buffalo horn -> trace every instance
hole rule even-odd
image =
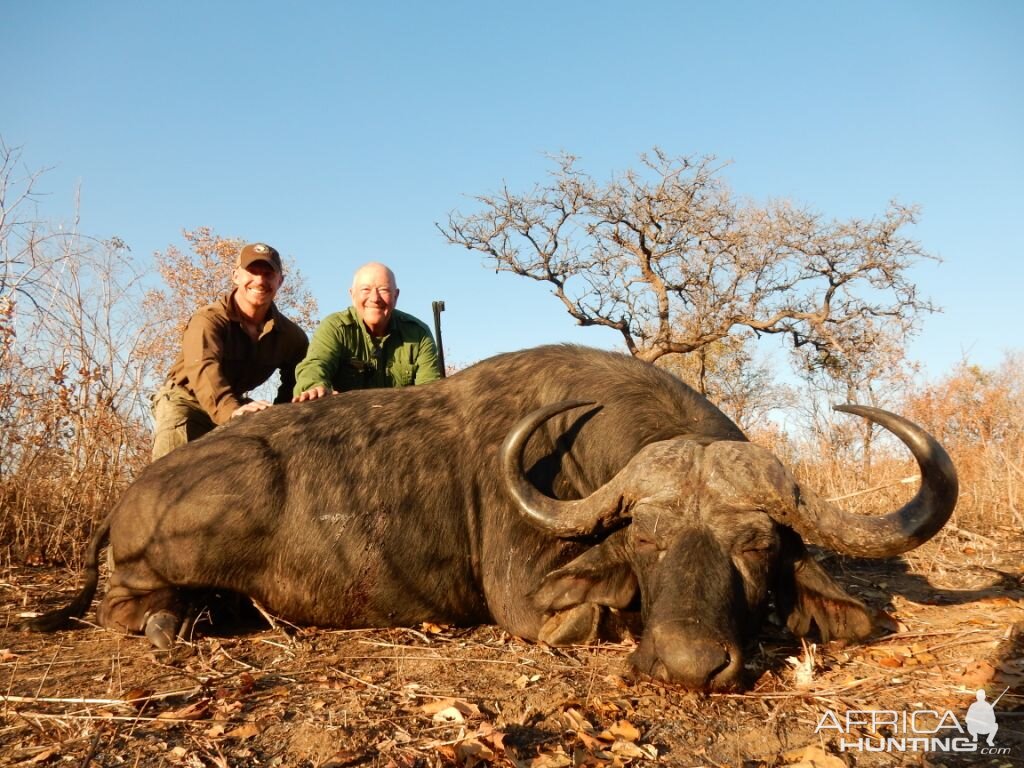
[[[542,493],[526,478],[523,466],[525,449],[530,437],[544,422],[558,414],[568,410],[594,404],[590,401],[562,401],[534,410],[514,425],[504,440],[499,454],[504,484],[523,514],[534,524],[558,537],[567,538],[589,535],[600,529],[611,527],[628,515],[619,482],[614,478],[588,497],[576,500],[557,500]]]
[[[810,541],[846,555],[877,558],[891,557],[916,548],[934,536],[949,519],[955,507],[958,495],[958,479],[952,460],[936,439],[915,424],[899,416],[881,409],[860,405],[835,406],[835,410],[858,415],[881,426],[899,438],[913,454],[920,468],[921,482],[916,495],[901,508],[884,516],[874,517],[852,514],[802,488],[796,521],[784,521]]]

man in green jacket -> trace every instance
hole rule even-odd
[[[352,306],[344,311],[332,314],[323,320],[315,332],[305,358],[297,367],[293,402],[299,402],[319,398],[331,393],[355,389],[397,387],[423,384],[441,379],[436,347],[428,327],[415,317],[395,309],[399,293],[394,274],[386,265],[373,262],[360,267],[355,274],[350,292]]]

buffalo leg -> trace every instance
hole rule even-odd
[[[111,584],[98,609],[98,619],[102,626],[132,634],[145,633],[150,642],[158,648],[165,649],[171,646],[183,621],[185,607],[178,589],[166,586],[155,589],[139,589],[123,585],[120,571],[116,571],[111,580]]]

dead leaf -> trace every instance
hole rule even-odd
[[[522,675],[514,681],[514,685],[521,690],[526,688],[532,683],[538,682],[541,678],[541,674],[535,674],[531,676]]]
[[[205,718],[209,715],[210,705],[210,700],[206,699],[202,699],[177,710],[161,713],[157,716],[157,720],[197,720]]]
[[[218,717],[222,719],[229,719],[234,715],[240,712],[244,709],[244,704],[237,700],[232,699],[226,701],[222,700],[216,702],[216,708]]]
[[[18,654],[13,653],[10,649],[0,649],[0,662],[8,662],[13,661],[19,658]]]
[[[248,672],[243,672],[239,677],[239,681],[237,693],[238,696],[245,696],[252,692],[255,686],[255,678]]]
[[[641,735],[640,731],[632,724],[626,720],[619,720],[602,734],[607,733],[612,737],[612,740],[621,740],[630,742],[634,742],[638,741]]]
[[[470,702],[464,700],[452,698],[444,698],[430,701],[420,706],[420,710],[424,713],[430,715],[434,715],[453,708],[460,716],[470,717],[479,716],[480,711],[478,706]]]
[[[599,750],[603,749],[607,746],[607,742],[612,741],[612,738],[605,738],[606,732],[597,737],[589,734],[584,731],[576,731],[575,735],[584,748],[591,750]]]
[[[981,660],[968,663],[965,667],[964,671],[956,680],[964,685],[973,688],[980,687],[991,681],[996,671],[992,664],[986,661]]]
[[[234,729],[226,734],[224,738],[242,740],[252,738],[258,736],[261,731],[256,723],[247,723]]]
[[[487,741],[497,749],[504,749],[504,744],[503,742],[507,735],[505,732],[497,729],[490,723],[484,721],[477,730],[474,736]]]
[[[609,750],[617,757],[645,759],[649,755],[640,747],[631,741],[620,741],[615,742]]]
[[[140,688],[133,688],[124,693],[123,697],[126,703],[135,707],[140,711],[144,709],[151,703],[150,701],[153,691],[138,687]]]
[[[611,683],[616,688],[622,690],[627,690],[631,687],[622,676],[613,674],[605,676],[605,681]]]
[[[574,764],[571,757],[559,746],[552,752],[539,755],[531,760],[526,764],[531,768],[566,768]]]
[[[583,733],[594,734],[595,730],[592,724],[577,710],[573,708],[568,708],[562,713],[562,717],[567,725],[567,729]]]
[[[342,750],[329,757],[324,763],[320,764],[320,768],[344,768],[364,763],[367,755],[363,753],[346,750]]]
[[[791,751],[784,754],[785,765],[789,768],[847,768],[846,763],[840,758],[827,752],[818,745],[809,745],[800,749]]]
[[[482,760],[490,762],[497,758],[497,753],[490,747],[482,742],[475,739],[470,739],[465,741],[459,742],[456,746],[456,755],[459,764],[465,764],[472,758],[476,760]]]
[[[877,662],[880,666],[888,668],[899,668],[903,666],[903,660],[894,656],[885,656],[877,659]]]
[[[616,702],[607,702],[597,696],[595,696],[590,700],[589,705],[602,715],[616,715],[622,712],[622,708]]]

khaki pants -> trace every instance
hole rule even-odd
[[[193,395],[184,388],[166,383],[152,398],[152,411],[155,423],[154,439],[152,457],[154,461],[179,446],[199,438],[215,428],[215,424]]]

